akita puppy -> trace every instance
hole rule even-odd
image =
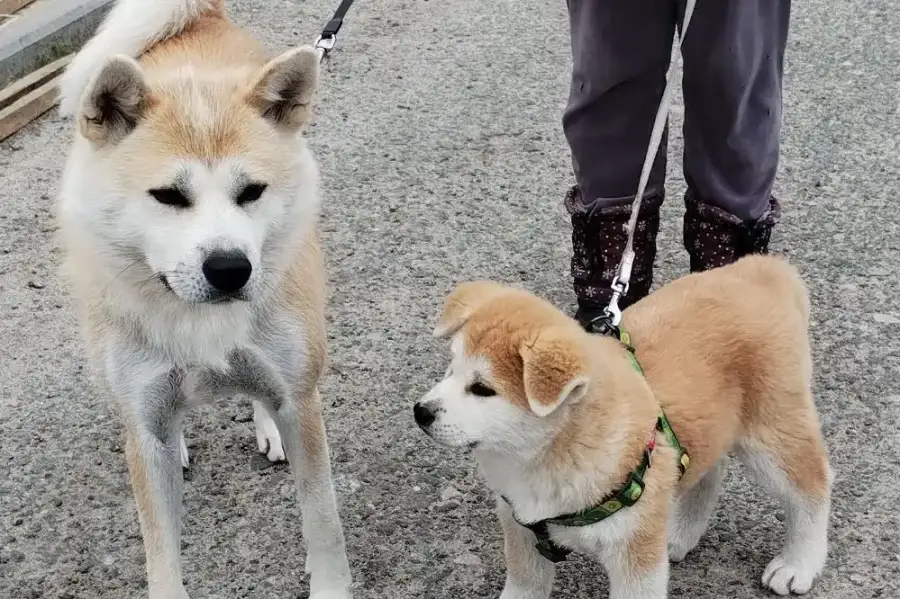
[[[452,338],[450,366],[444,378],[414,407],[416,422],[436,441],[447,446],[472,447],[490,488],[495,491],[505,540],[507,577],[502,599],[547,599],[552,588],[555,562],[572,550],[586,552],[601,561],[609,573],[611,599],[665,599],[670,561],[680,561],[700,541],[716,503],[728,453],[735,452],[761,484],[785,504],[787,531],[785,546],[764,571],[762,584],[781,595],[806,593],[825,564],[831,475],[811,392],[811,360],[807,329],[808,299],[795,269],[775,257],[748,257],[726,267],[674,281],[624,311],[624,324],[636,357],[622,340],[589,334],[550,304],[526,292],[488,282],[462,284],[448,297],[435,334]]]
[[[239,392],[253,397],[259,448],[272,460],[288,458],[297,485],[313,599],[350,598],[351,578],[334,494],[318,384],[325,358],[323,262],[317,244],[318,170],[300,131],[309,120],[318,78],[318,55],[311,46],[292,50],[271,60],[258,41],[226,18],[221,0],[118,0],[94,38],[76,56],[61,82],[61,111],[75,116],[76,132],[62,183],[58,209],[68,274],[74,288],[90,358],[123,414],[127,433],[126,450],[145,548],[151,599],[185,598],[180,565],[182,466],[188,463],[180,419],[190,405]]]

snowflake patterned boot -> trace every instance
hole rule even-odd
[[[769,206],[764,214],[758,221],[748,223],[720,208],[703,202],[693,190],[689,189],[685,196],[686,211],[684,216],[683,233],[684,243],[690,257],[690,272],[704,271],[729,264],[748,254],[767,254],[772,229],[780,222],[781,212],[780,204],[773,196],[770,200]]]
[[[573,253],[571,268],[578,308],[575,318],[590,332],[592,319],[602,314],[612,296],[610,286],[614,278],[627,241],[627,225],[631,212],[631,203],[587,210],[581,200],[579,189],[573,186],[566,196],[565,205],[571,216]],[[653,269],[656,252],[656,238],[659,226],[659,211],[664,197],[661,193],[643,199],[634,237],[635,258],[628,293],[619,303],[620,308],[624,309],[647,295],[652,285]]]

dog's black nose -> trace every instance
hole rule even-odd
[[[249,280],[252,270],[252,266],[246,255],[240,251],[213,251],[205,260],[202,268],[207,281],[217,290],[224,293],[233,293],[239,291]]]
[[[435,419],[435,413],[420,403],[416,403],[414,406],[414,417],[417,424],[422,427],[428,427]]]

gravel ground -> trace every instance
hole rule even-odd
[[[501,537],[489,496],[469,458],[433,446],[413,425],[410,406],[443,372],[445,350],[429,336],[442,296],[458,281],[481,276],[524,285],[570,310],[567,219],[561,201],[572,174],[559,122],[567,88],[568,44],[564,3],[533,0],[383,0],[354,5],[338,51],[325,71],[318,115],[310,136],[325,176],[324,239],[330,266],[330,368],[323,384],[335,477],[359,599],[498,597],[503,581]],[[817,400],[836,476],[830,560],[811,598],[900,598],[900,519],[895,508],[900,472],[900,303],[897,299],[900,232],[892,183],[898,182],[898,80],[900,15],[893,0],[808,0],[796,3],[788,63],[784,156],[779,188],[787,214],[772,243],[800,266],[812,291]],[[63,599],[140,597],[145,591],[143,555],[116,414],[87,382],[72,307],[56,271],[60,256],[54,238],[53,201],[71,125],[51,113],[0,145],[0,491],[0,597]],[[249,404],[234,400],[192,413],[188,430],[193,462],[186,488],[183,552],[187,588],[199,598],[306,597],[298,511],[286,466],[271,466],[256,454]],[[696,552],[672,570],[670,596],[704,599],[766,597],[757,580],[782,536],[782,514],[733,466],[711,528]],[[279,49],[311,39],[334,8],[332,0],[232,0],[234,16]],[[560,567],[555,598],[605,597],[607,581],[599,566],[577,557]],[[687,271],[686,253],[680,248],[680,201],[669,201],[660,242],[660,281]],[[677,155],[671,162],[670,198],[683,191]]]

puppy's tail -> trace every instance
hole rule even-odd
[[[78,53],[68,67],[60,81],[60,113],[64,116],[74,115],[82,95],[95,71],[114,55],[121,54],[136,58],[155,44],[182,32],[202,15],[224,15],[223,0],[117,0],[95,35]]]

